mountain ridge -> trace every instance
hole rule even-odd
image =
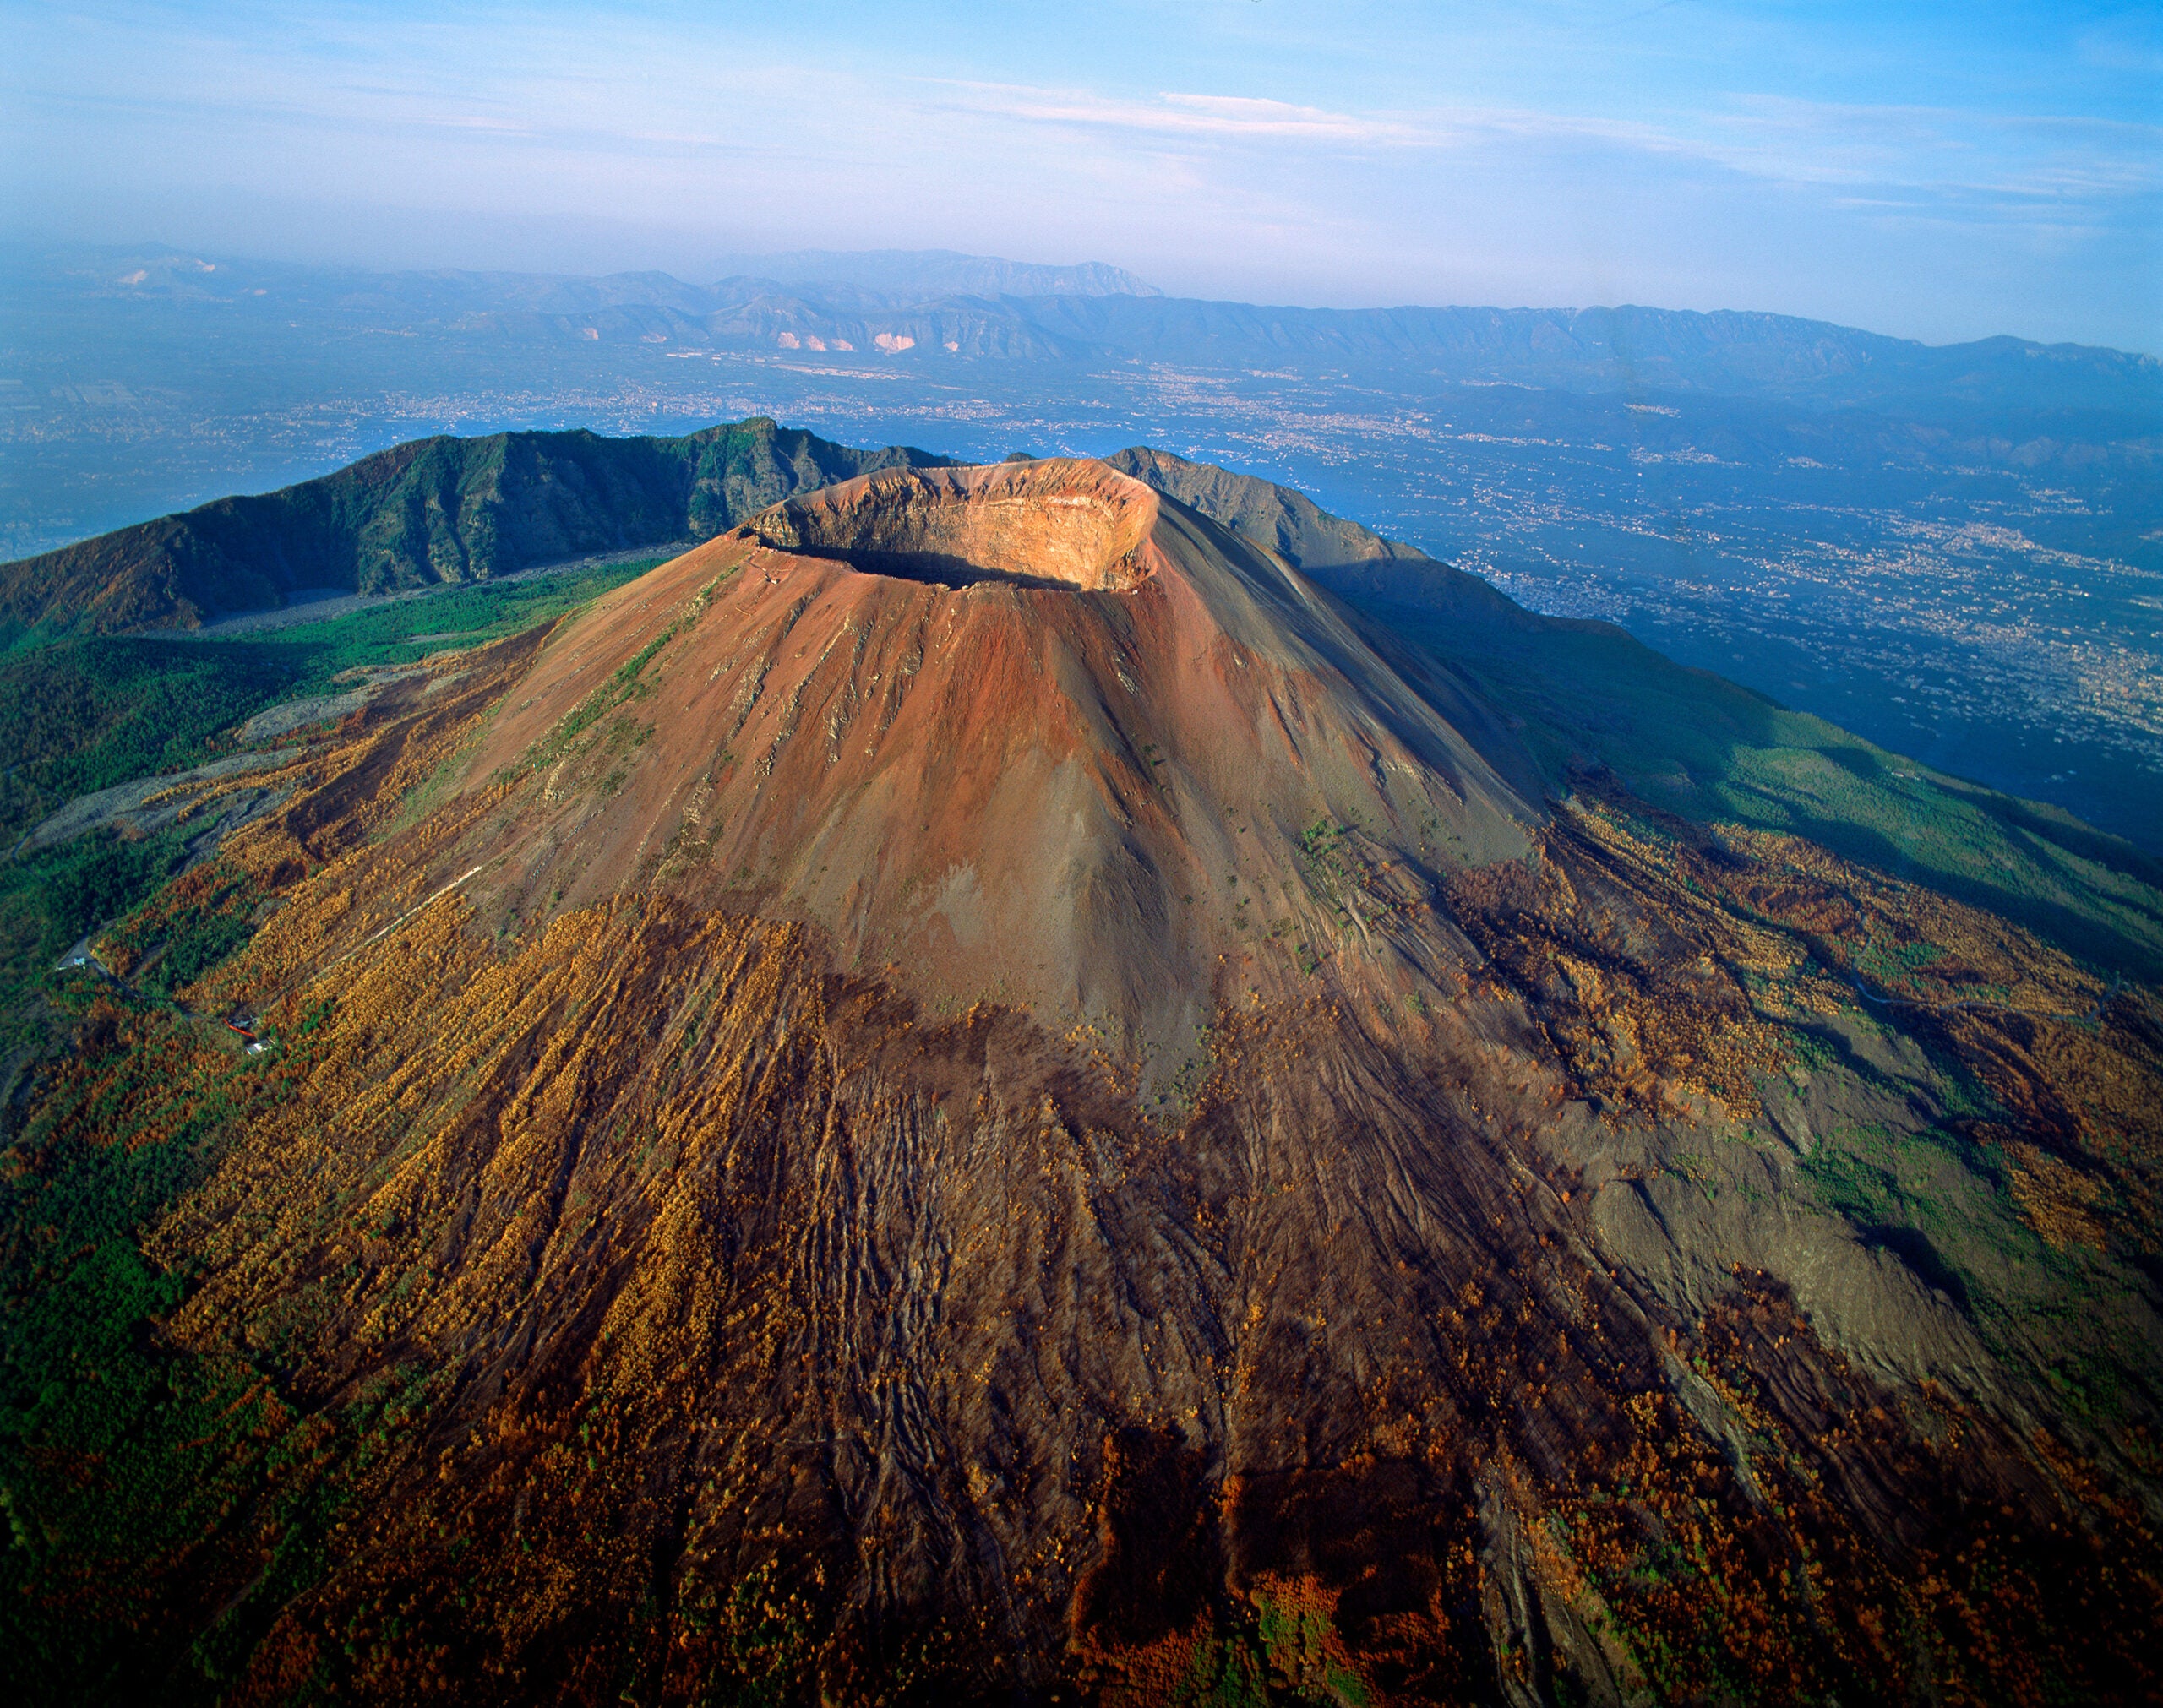
[[[1898,860],[1967,902],[2015,917],[2062,945],[2130,970],[2163,957],[2163,918],[2098,902],[2105,894],[2051,873],[2056,860],[2154,886],[2157,867],[2125,842],[2051,810],[1942,777],[1920,821],[1901,797],[1904,765],[1843,731],[1714,676],[1676,666],[1610,624],[1534,616],[1481,579],[1323,510],[1296,490],[1141,446],[1114,454],[1109,465],[1190,507],[1350,604],[1373,644],[1402,663],[1403,632],[1509,699],[1547,751],[1545,788],[1567,791],[1576,769],[1614,770],[1637,793],[1691,818],[1714,808],[1763,829],[1796,829],[1873,864]],[[684,460],[703,443],[725,472],[732,444],[749,460],[710,485],[711,527],[791,489],[803,492],[865,466],[934,468],[947,460],[916,451],[854,452],[755,420],[679,439],[596,441],[586,436],[538,436],[534,443],[600,446],[664,471],[645,544],[670,549],[689,531]],[[123,595],[151,581],[166,563],[166,530],[198,512],[92,541],[57,554],[80,570],[90,603],[74,608],[77,625],[95,629],[121,600],[96,596],[109,585]],[[413,520],[403,500],[362,508],[338,530],[310,509],[313,531],[285,544],[280,562],[320,561],[374,527],[394,538]],[[1651,735],[1628,707],[1646,699],[1670,702],[1696,733],[1692,742]],[[624,538],[623,518],[603,511],[586,518],[602,542]],[[393,471],[443,441],[417,441],[384,454]],[[1839,813],[1797,815],[1786,802],[1839,797]],[[18,589],[34,585],[35,559],[0,568]],[[1542,661],[1561,647],[1575,650],[1569,672],[1559,677]],[[1746,788],[1738,764],[1775,768]],[[496,442],[448,441],[463,457]],[[430,536],[417,530],[409,549],[417,561]],[[1797,767],[1820,773],[1806,785]],[[397,481],[381,490],[400,500]]]
[[[597,604],[563,635],[471,765],[474,780],[532,772],[566,816],[531,837],[588,850],[558,881],[551,854],[526,856],[521,883],[555,889],[571,906],[600,901],[637,869],[755,874],[761,905],[817,921],[845,966],[887,966],[928,1004],[962,1003],[983,991],[1046,1020],[1092,1027],[1175,1070],[1206,1025],[1235,919],[1270,913],[1292,955],[1321,928],[1299,837],[1313,824],[1413,824],[1483,861],[1524,852],[1524,824],[1539,817],[1537,772],[1506,732],[1445,669],[1402,673],[1283,562],[1101,462],[1055,458],[965,471],[886,470],[787,500]],[[616,694],[580,698],[658,645],[695,689],[629,753],[562,732],[615,714]],[[1180,826],[1214,819],[1229,802],[1266,821],[1198,846]],[[1366,846],[1376,830],[1334,841],[1346,865],[1401,863],[1410,850]],[[1222,865],[1240,866],[1237,895],[1226,895]],[[1035,764],[1011,749],[1022,728]]]
[[[2017,418],[2097,412],[2122,432],[2155,432],[2163,418],[2163,359],[2147,354],[1997,335],[1940,346],[1800,317],[1753,311],[1681,311],[1625,305],[1564,308],[1403,306],[1337,309],[1063,289],[1037,295],[992,288],[1030,273],[892,272],[896,286],[748,275],[700,286],[658,273],[600,276],[440,273],[368,275],[117,250],[30,262],[25,282],[55,302],[215,303],[270,318],[301,304],[364,324],[522,340],[646,342],[679,348],[836,350],[870,361],[936,362],[950,356],[1072,363],[1116,360],[1431,365],[1436,378],[1606,393],[1697,392],[1786,403],[1819,411],[1861,409],[1954,426],[1980,410]]]
[[[904,446],[861,452],[756,417],[681,436],[613,438],[578,431],[409,440],[324,476],[264,495],[232,497],[0,566],[0,617],[35,628],[191,627],[211,616],[270,608],[297,590],[386,592],[423,585],[486,579],[579,552],[662,545],[711,536],[780,498],[875,467],[942,467],[949,460]],[[1320,509],[1303,495],[1160,453],[1133,446],[1107,460],[1313,571],[1365,569],[1358,584],[1374,597],[1403,582],[1403,566],[1418,565],[1415,578],[1451,578],[1463,596],[1516,609],[1483,582]],[[545,499],[552,453],[587,497],[521,528],[514,512],[520,498]],[[232,551],[228,537],[256,539],[253,554]]]
[[[297,591],[381,593],[422,585],[477,581],[576,555],[707,537],[787,492],[877,467],[945,461],[904,447],[862,452],[757,416],[674,438],[610,438],[583,430],[410,440],[317,479],[259,496],[232,497],[0,567],[0,620],[35,631],[190,628],[216,615],[275,607]]]
[[[1125,295],[1147,297],[1163,294],[1127,269],[1100,262],[1056,264],[1018,262],[946,250],[804,251],[744,254],[729,258],[730,272],[802,283],[843,284],[869,291],[922,295],[959,294],[974,296]]]

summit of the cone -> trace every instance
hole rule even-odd
[[[890,470],[777,503],[747,519],[746,529],[770,547],[847,564],[861,572],[956,587],[986,581],[1075,591],[1131,591],[1145,576],[1142,547],[1158,521],[1158,494],[1142,483],[1092,460],[1056,459],[955,470]]]
[[[817,926],[844,966],[892,974],[934,1005],[1007,1004],[1061,1029],[1086,1025],[1171,1072],[1227,999],[1359,987],[1385,1000],[1454,988],[1458,974],[1431,901],[1448,872],[1524,854],[1530,806],[1512,737],[1447,675],[1408,664],[1281,558],[1097,460],[1049,459],[960,470],[886,471],[780,504],[599,601],[553,637],[498,721],[470,779],[533,778],[479,855],[496,860],[485,880],[572,906],[655,887]]]

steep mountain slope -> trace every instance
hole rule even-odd
[[[1482,579],[1324,511],[1290,488],[1143,447],[1110,458],[1111,464],[1197,509],[1240,536],[1261,541],[1396,638],[1463,672],[1523,733],[1550,787],[1566,790],[1581,773],[1609,773],[1644,799],[1685,816],[1807,835],[1845,855],[1912,877],[2036,931],[2075,953],[2150,979],[2163,967],[2163,864],[2064,813],[1935,772],[1722,678],[1675,665],[1611,623],[1535,617]]]
[[[1327,512],[1296,490],[1147,447],[1131,447],[1107,459],[1109,465],[1193,508],[1227,529],[1277,553],[1310,579],[1343,598],[1414,607],[1433,612],[1505,624],[1523,623],[1529,615],[1485,580]]]
[[[193,627],[208,617],[278,606],[291,592],[330,589],[375,594],[430,583],[478,580],[583,553],[707,537],[776,498],[875,468],[943,461],[903,448],[859,452],[759,417],[676,438],[609,438],[587,432],[511,432],[470,440],[444,437],[402,443],[322,478],[260,496],[232,498],[0,567],[0,620],[52,630]]]
[[[1506,778],[1533,772],[1496,723],[1439,670],[1407,682],[1287,568],[1102,465],[1055,460],[958,473],[909,471],[862,478],[782,505],[600,604],[550,652],[477,762],[488,772],[531,767],[556,812],[519,864],[520,885],[547,884],[575,904],[615,893],[629,873],[673,866],[716,900],[738,886],[816,920],[848,966],[894,965],[934,1006],[996,997],[1065,1025],[1087,1025],[1173,1069],[1200,1049],[1223,958],[1245,927],[1267,918],[1289,960],[1354,902],[1315,878],[1310,828],[1359,824],[1367,859],[1390,864],[1445,840],[1480,861],[1522,856],[1533,808]],[[607,683],[666,633],[672,669],[696,684],[650,717],[616,709]],[[1443,976],[1430,952],[1392,945],[1385,927],[1373,946],[1398,982]],[[651,724],[632,759],[578,739],[597,718]]]
[[[2163,1015],[2154,980],[2107,976],[1996,916],[1793,836],[1683,820],[1593,770],[1570,783],[1464,671],[1329,596],[1276,551],[1099,462],[1055,460],[962,470],[888,470],[774,505],[553,628],[434,662],[246,785],[285,802],[94,947],[111,971],[42,1093],[8,1178],[6,1634],[52,1694],[675,1701],[2142,1700],[2155,1693],[2163,1170],[2155,1123]],[[127,997],[207,917],[250,939],[163,1009]],[[1297,511],[1294,533],[1363,542]]]

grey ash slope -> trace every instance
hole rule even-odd
[[[2163,862],[2062,811],[1932,770],[1712,672],[1679,665],[1610,623],[1545,617],[1527,611],[1480,578],[1322,509],[1294,488],[1136,446],[1106,460],[1284,558],[1360,615],[1376,648],[1408,671],[1423,656],[1473,683],[1524,738],[1556,796],[1615,780],[1646,801],[1683,818],[1798,835],[2019,922],[2073,953],[2139,979],[2163,971]]]
[[[1531,621],[1530,614],[1480,578],[1327,511],[1296,489],[1137,445],[1105,459],[1114,466],[1206,514],[1235,534],[1278,552],[1310,578],[1341,597],[1404,604],[1438,612],[1476,613],[1488,620],[1504,623]]]

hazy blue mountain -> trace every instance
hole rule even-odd
[[[1063,266],[1025,263],[941,250],[832,251],[809,250],[732,258],[746,275],[811,284],[856,286],[893,296],[1049,296],[1155,297],[1158,290],[1125,269],[1095,261]]]
[[[1167,297],[1114,267],[1045,267],[938,252],[824,253],[746,258],[743,271],[702,286],[652,271],[592,277],[454,271],[379,274],[210,259],[172,251],[83,251],[18,260],[11,290],[19,314],[68,307],[216,307],[271,319],[300,309],[349,324],[409,332],[482,333],[519,341],[638,342],[713,349],[838,348],[913,362],[965,358],[1256,364],[1324,362],[1418,373],[1431,379],[1538,386],[1591,393],[1699,393],[1777,402],[1817,411],[1863,411],[1958,428],[1982,419],[2059,417],[2071,433],[2163,432],[2163,363],[2154,356],[2001,337],[1941,347],[1791,316],[1631,307],[1507,309],[1464,307],[1323,309]]]
[[[1412,307],[1343,310],[1274,307],[1180,299],[1107,298],[1034,302],[1016,308],[1032,324],[1078,345],[1170,360],[1320,358],[1356,363],[1419,364],[1438,376],[1601,392],[1699,391],[1799,404],[1818,409],[1868,409],[1945,420],[1970,411],[2089,411],[2129,416],[2163,426],[2163,362],[2150,356],[2003,337],[1937,347],[1820,322],[1766,313],[1685,312],[1632,307],[1553,309]]]

